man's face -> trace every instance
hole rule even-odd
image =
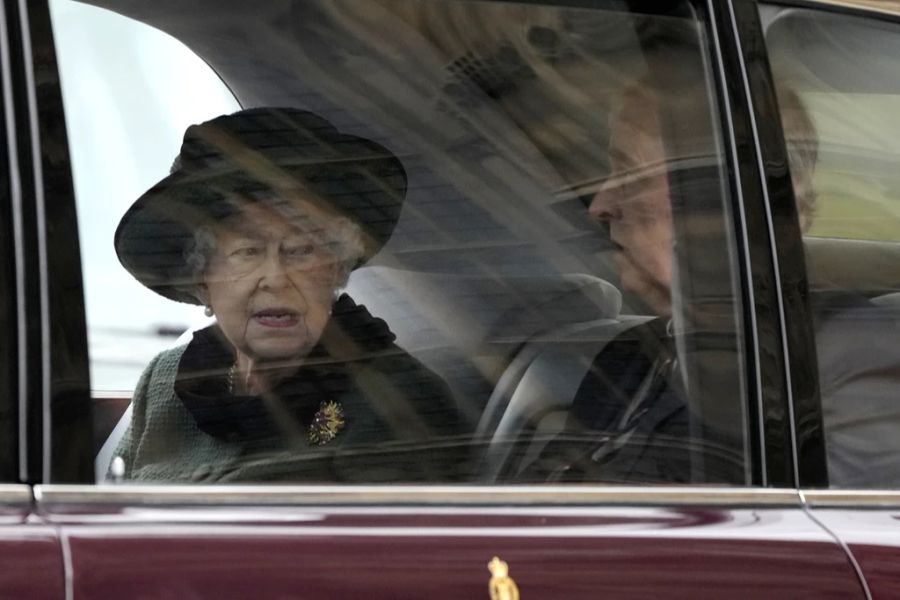
[[[589,209],[590,216],[609,225],[611,238],[617,247],[614,260],[619,268],[622,284],[625,289],[636,294],[660,316],[671,315],[671,297],[673,250],[673,232],[670,193],[659,120],[654,101],[639,103],[640,108],[624,109],[614,122],[611,133],[611,176],[593,197]]]

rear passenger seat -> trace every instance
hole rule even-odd
[[[584,274],[568,274],[549,277],[511,277],[465,276],[418,272],[375,266],[355,272],[347,292],[367,306],[372,313],[386,320],[398,338],[397,343],[445,379],[474,425],[480,421],[495,387],[523,345],[540,334],[551,334],[569,326],[617,317],[621,306],[621,294],[613,285],[599,278]]]

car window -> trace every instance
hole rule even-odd
[[[57,0],[53,12],[76,184],[96,414],[100,473],[113,482],[469,482],[750,483],[748,403],[743,364],[741,308],[727,166],[704,20],[688,2],[659,13],[635,13],[619,2],[595,9],[505,3],[389,0],[217,6],[215,19],[196,19],[196,6],[110,6],[122,15]],[[125,402],[102,403],[111,389]],[[109,431],[130,400],[121,426]]]
[[[829,478],[832,487],[897,487],[900,483],[900,445],[896,444],[900,415],[895,398],[900,386],[900,355],[897,351],[900,248],[900,181],[897,176],[900,93],[898,63],[900,52],[900,27],[896,23],[844,13],[763,7],[762,14],[776,85],[805,244],[810,306],[814,321]]]
[[[137,196],[170,167],[185,127],[207,116],[237,110],[237,102],[213,71],[195,54],[178,41],[156,29],[106,10],[74,2],[53,0],[50,4],[55,25],[55,38],[65,105],[70,115],[67,122],[76,192],[91,362],[91,386],[95,393],[129,395],[145,365],[156,353],[172,345],[184,331],[203,322],[193,311],[155,296],[132,279],[123,276],[111,244],[119,217]]]

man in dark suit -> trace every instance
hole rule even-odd
[[[623,289],[657,317],[631,328],[607,343],[593,361],[577,391],[564,428],[520,474],[520,479],[530,480],[629,482],[690,482],[697,477],[692,473],[689,404],[684,376],[679,364],[672,310],[675,242],[670,167],[673,160],[664,143],[664,121],[687,106],[682,101],[664,108],[648,77],[627,87],[621,97],[621,110],[613,116],[610,131],[610,175],[592,196],[588,208],[591,218],[607,227]],[[699,155],[712,153],[713,141],[708,127],[693,127],[679,141]],[[741,458],[725,452],[742,473]]]
[[[660,80],[646,77],[627,87],[610,129],[610,175],[592,197],[588,208],[591,218],[607,226],[623,288],[645,304],[656,317],[629,330],[609,342],[594,359],[575,396],[564,429],[545,446],[536,460],[518,470],[519,481],[598,481],[616,483],[748,483],[740,394],[712,394],[719,407],[696,397],[702,393],[688,375],[690,361],[703,361],[707,355],[688,357],[678,319],[692,309],[673,284],[677,279],[676,243],[680,241],[672,205],[677,203],[672,172],[683,155],[709,155],[714,144],[712,130],[701,123],[710,119],[709,103],[686,101],[671,89],[663,96],[654,85]],[[893,400],[900,378],[900,351],[894,349],[899,331],[894,312],[880,308],[850,290],[830,290],[812,296],[829,474],[833,486],[876,486],[888,480],[900,484],[900,437],[893,432],[900,419],[900,403]],[[806,232],[813,220],[816,198],[812,183],[818,148],[815,126],[796,93],[783,87],[779,98],[801,229]],[[725,419],[708,416],[728,403],[735,404]],[[671,135],[680,135],[680,154],[672,155]],[[739,360],[737,349],[726,359]]]

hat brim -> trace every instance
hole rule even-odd
[[[202,304],[191,291],[196,285],[195,276],[185,258],[193,244],[198,227],[210,225],[237,213],[236,196],[250,201],[272,199],[291,189],[308,192],[305,198],[357,223],[363,232],[365,251],[359,265],[372,257],[389,239],[398,219],[405,197],[407,182],[406,174],[399,160],[393,155],[376,154],[360,158],[326,161],[308,161],[286,158],[273,163],[275,167],[264,177],[241,170],[202,170],[188,174],[178,171],[163,179],[137,199],[123,216],[116,231],[114,243],[121,264],[146,287],[169,299],[192,304]]]

